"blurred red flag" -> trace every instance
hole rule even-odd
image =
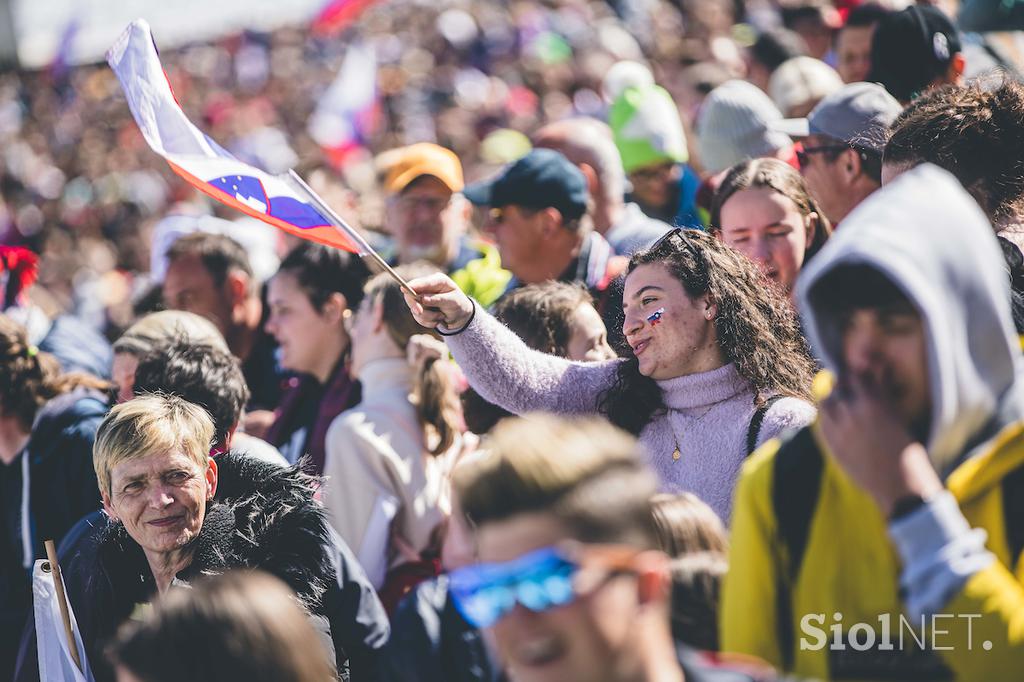
[[[378,0],[329,0],[312,23],[312,28],[315,34],[323,36],[329,36],[339,33],[355,21],[362,12]]]

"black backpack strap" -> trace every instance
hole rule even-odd
[[[1004,478],[1002,482],[1003,507],[1005,532],[1010,552],[1010,570],[1015,572],[1021,556],[1024,551],[1024,466],[1020,466]]]
[[[795,583],[806,547],[810,528],[819,495],[824,462],[823,455],[818,448],[810,427],[805,427],[797,432],[781,446],[775,457],[773,464],[772,505],[777,525],[778,539],[786,549],[787,567],[786,574],[780,575],[777,587],[777,609],[779,620],[780,649],[785,669],[791,669],[795,647],[795,637],[792,613],[792,587]]]
[[[765,400],[755,411],[749,424],[747,433],[746,450],[748,456],[753,453],[757,446],[757,440],[765,417],[770,408],[779,400],[785,396],[780,395],[773,395]]]

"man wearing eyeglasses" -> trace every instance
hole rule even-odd
[[[750,680],[748,673],[724,672],[694,651],[678,649],[671,635],[668,559],[656,546],[650,500],[657,487],[652,473],[645,467],[635,439],[601,420],[568,421],[547,415],[535,415],[503,422],[491,433],[486,454],[463,464],[454,473],[455,493],[474,528],[479,562],[450,572],[449,590],[458,610],[472,626],[488,630],[510,679],[520,682],[574,682]]]
[[[806,118],[782,120],[772,127],[802,140],[802,149],[798,148],[797,157],[810,190],[833,225],[837,225],[861,202],[881,186],[881,155],[888,128],[902,110],[902,106],[880,86],[872,83],[850,83],[821,101]]]
[[[394,266],[424,260],[431,262],[441,268],[483,306],[488,306],[502,294],[512,275],[502,268],[499,253],[494,246],[469,235],[471,206],[461,194],[464,184],[461,164],[457,156],[448,149],[429,143],[418,143],[386,153],[381,159],[384,170],[384,188],[387,194],[386,225],[393,236],[393,252],[384,255]]]

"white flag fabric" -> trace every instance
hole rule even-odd
[[[34,613],[40,680],[47,682],[95,682],[89,666],[84,647],[72,606],[68,603],[68,609],[73,631],[84,672],[78,670],[73,660],[67,640],[59,605],[53,574],[49,571],[44,571],[43,566],[49,563],[44,560],[35,560],[32,577]]]
[[[363,250],[360,237],[351,235],[347,226],[336,226],[316,208],[308,195],[285,175],[276,176],[240,161],[202,132],[189,120],[176,101],[162,66],[148,23],[140,18],[129,25],[107,53],[107,61],[119,79],[131,111],[140,130],[150,147],[167,161],[173,170],[191,185],[220,202],[299,237],[357,253]]]
[[[377,60],[372,44],[354,43],[348,47],[338,75],[319,101],[308,123],[308,131],[316,142],[331,153],[343,154],[365,143],[364,136],[373,116],[377,98],[376,80],[377,76]]]

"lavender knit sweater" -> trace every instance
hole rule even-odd
[[[652,419],[639,436],[664,490],[693,492],[706,501],[727,524],[730,515],[734,488],[746,453],[747,432],[755,409],[753,391],[731,363],[712,371],[658,382],[669,411]],[[485,399],[515,414],[537,411],[571,414],[597,414],[599,398],[614,382],[618,360],[596,363],[574,362],[533,350],[492,316],[480,309],[466,331],[446,339],[449,348],[474,389]],[[804,426],[814,421],[815,407],[803,400],[786,397],[775,402],[765,415],[758,439],[758,445],[787,429]],[[678,444],[681,456],[677,461],[671,457]]]

